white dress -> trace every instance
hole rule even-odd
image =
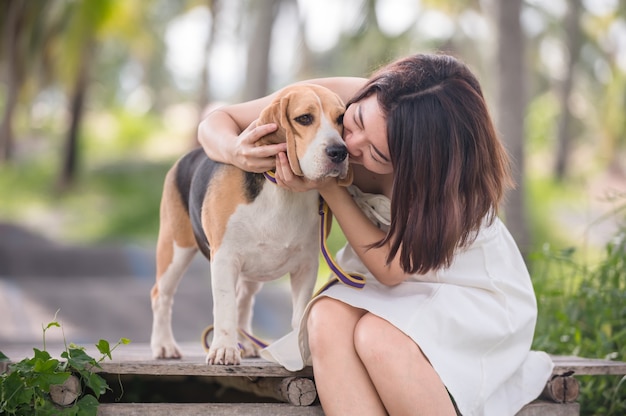
[[[530,351],[537,315],[536,299],[527,269],[516,245],[508,231],[498,218],[490,225],[482,228],[471,246],[457,252],[450,267],[425,274],[417,274],[397,286],[389,287],[378,282],[368,271],[348,244],[336,254],[336,262],[347,272],[362,273],[367,279],[364,288],[359,290],[337,282],[319,295],[331,297],[384,318],[413,339],[425,354],[454,399],[461,414],[465,416],[502,416],[513,415],[540,394],[552,371],[553,365],[548,355],[542,352]],[[273,343],[260,353],[264,358],[277,362],[293,372],[311,364],[306,327],[308,310],[316,298],[311,301],[299,328]],[[353,186],[348,189],[357,203],[373,222],[383,229],[388,228],[390,215],[390,200],[384,196],[363,193]]]

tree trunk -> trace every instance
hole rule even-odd
[[[568,57],[565,77],[562,82],[559,91],[559,100],[561,111],[558,123],[557,144],[556,158],[554,175],[557,180],[563,180],[567,173],[569,155],[571,151],[571,145],[572,139],[570,126],[572,119],[572,115],[569,107],[569,103],[572,90],[576,64],[579,58],[582,40],[580,26],[579,22],[580,18],[581,6],[580,0],[570,0],[565,22],[566,35],[567,37],[566,43],[568,51]]]
[[[210,87],[210,80],[211,76],[210,71],[209,61],[215,40],[219,20],[218,15],[221,4],[221,0],[207,0],[207,5],[211,15],[211,28],[206,40],[205,41],[203,53],[204,55],[201,76],[200,94],[198,102],[201,114],[211,100]]]
[[[72,93],[70,104],[70,125],[66,139],[64,150],[62,169],[59,184],[61,190],[66,189],[74,184],[77,173],[80,125],[84,114],[84,103],[88,86],[88,81],[90,69],[90,65],[93,54],[93,42],[87,41],[80,60],[78,71]]]
[[[207,0],[207,6],[210,12],[211,18],[210,30],[204,43],[202,68],[200,78],[200,84],[198,100],[198,106],[197,121],[196,125],[200,123],[212,109],[211,106],[212,95],[210,91],[211,74],[209,62],[216,36],[219,19],[218,15],[221,4],[221,0]],[[199,146],[197,132],[194,128],[190,142],[190,147],[194,148]]]
[[[0,122],[0,162],[8,162],[12,159],[14,150],[13,118],[18,101],[20,88],[23,80],[22,69],[22,61],[20,54],[19,46],[17,45],[21,29],[24,7],[23,1],[18,0],[14,0],[9,2],[7,15],[3,38],[4,42],[4,49],[6,53],[7,77],[7,92],[2,119]]]
[[[496,36],[496,103],[497,112],[496,123],[498,130],[502,135],[506,147],[511,157],[513,178],[517,185],[516,189],[510,192],[503,208],[506,224],[524,255],[530,250],[531,242],[529,228],[527,223],[525,206],[524,155],[524,119],[526,104],[526,97],[525,44],[520,22],[520,13],[522,0],[514,0],[502,1],[495,0],[492,4],[495,12]]]
[[[251,30],[249,34],[247,70],[246,73],[246,83],[242,99],[244,101],[262,97],[268,93],[270,62],[269,64],[272,30],[275,16],[276,16],[281,0],[257,0],[250,2]]]

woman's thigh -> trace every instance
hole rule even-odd
[[[317,389],[325,414],[330,415],[340,415],[355,414],[367,416],[379,416],[387,414],[363,364],[356,353],[354,343],[354,333],[355,327],[360,318],[365,314],[364,310],[358,309],[334,299],[326,297],[318,300],[311,306],[307,329]]]
[[[355,328],[354,342],[357,353],[364,365],[382,401],[390,414],[398,415],[407,414],[449,415],[455,415],[454,407],[445,387],[434,369],[417,344],[403,332],[387,321],[375,315],[367,313],[360,318]]]

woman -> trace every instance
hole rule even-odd
[[[368,279],[362,291],[336,283],[311,302],[299,329],[269,346],[262,354],[294,370],[312,363],[320,400],[326,415],[455,415],[455,404],[462,415],[512,415],[540,393],[553,368],[548,355],[530,351],[536,318],[536,302],[529,275],[514,241],[496,215],[499,202],[510,183],[507,156],[496,134],[477,79],[464,64],[449,56],[420,54],[400,59],[379,70],[369,80],[357,78],[331,78],[308,81],[329,87],[348,103],[344,118],[344,138],[354,172],[353,186],[343,189],[333,180],[311,183],[293,175],[287,162],[284,145],[255,147],[255,142],[275,129],[276,125],[256,125],[255,120],[272,96],[214,111],[199,126],[199,140],[210,157],[256,173],[275,168],[278,184],[296,191],[318,188],[345,234],[348,243],[337,255],[337,261],[346,271],[362,273]]]

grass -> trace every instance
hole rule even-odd
[[[555,354],[574,355],[597,358],[625,360],[626,354],[626,226],[606,245],[604,254],[596,264],[586,264],[573,260],[575,250],[555,251],[547,249],[537,254],[533,261],[544,266],[534,277],[536,290],[538,295],[539,315],[533,348]],[[581,414],[623,415],[626,411],[626,377],[614,376],[588,376],[583,379],[581,385]]]
[[[170,164],[141,161],[126,162],[120,161],[85,171],[71,191],[61,192],[56,187],[56,179],[52,167],[35,163],[18,166],[5,166],[0,169],[0,193],[11,197],[4,198],[0,208],[0,220],[21,223],[63,242],[86,244],[129,240],[146,243],[156,239],[158,228],[158,212],[163,178]]]

